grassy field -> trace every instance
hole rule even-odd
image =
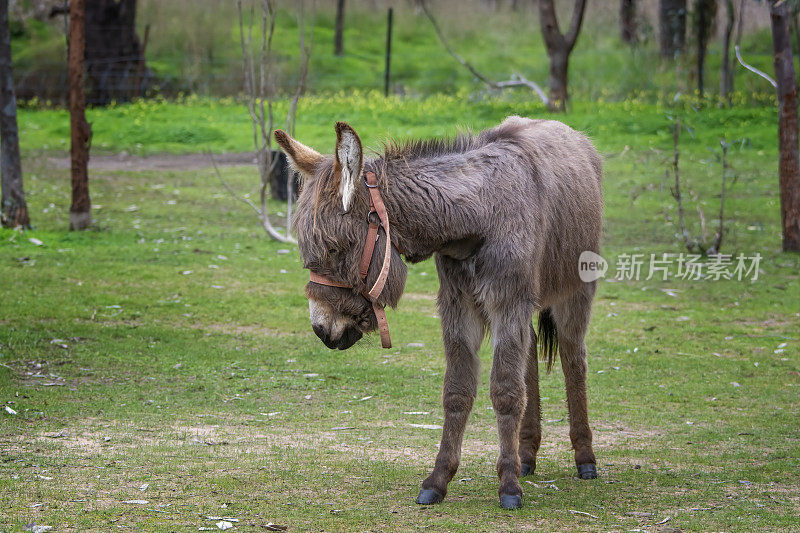
[[[435,299],[437,280],[432,261],[412,266],[403,302],[389,316],[395,348],[384,352],[372,336],[346,352],[328,351],[310,331],[303,289],[306,277],[295,248],[268,241],[244,206],[231,200],[210,168],[189,171],[97,170],[90,175],[96,227],[83,233],[68,232],[68,172],[51,163],[68,131],[64,112],[26,110],[20,115],[26,185],[35,231],[0,230],[0,400],[8,409],[0,413],[0,525],[14,531],[31,522],[61,530],[198,530],[231,516],[236,531],[262,530],[270,522],[298,530],[446,530],[451,531],[564,530],[798,530],[800,509],[800,351],[798,347],[798,256],[780,252],[774,109],[767,106],[693,110],[693,102],[646,104],[631,100],[616,104],[577,104],[565,121],[592,134],[605,158],[605,256],[613,263],[623,254],[678,253],[674,206],[664,172],[671,150],[670,117],[683,117],[682,172],[693,233],[698,230],[696,207],[716,213],[720,174],[718,139],[741,140],[728,156],[737,178],[727,195],[725,253],[762,254],[757,281],[602,281],[588,339],[590,412],[601,478],[591,482],[575,480],[560,370],[542,378],[544,440],[536,473],[524,481],[525,509],[503,512],[496,504],[496,430],[488,396],[489,344],[482,349],[482,383],[466,436],[462,465],[442,506],[422,508],[412,502],[433,461],[441,431],[421,426],[441,424],[440,391],[444,368]],[[446,97],[387,101],[370,94],[305,99],[297,136],[323,151],[332,148],[334,119],[348,119],[374,149],[387,136],[453,134],[458,124],[479,129],[514,113],[542,116],[541,106],[523,100]],[[92,113],[95,152],[236,151],[249,149],[248,119],[236,102],[192,99],[179,103],[140,103]],[[223,168],[227,180],[242,193],[255,191],[255,168]]]

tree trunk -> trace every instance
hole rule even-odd
[[[635,44],[638,40],[636,14],[636,0],[620,0],[620,29],[622,41],[627,44]]]
[[[566,110],[566,102],[568,95],[567,91],[568,81],[568,52],[559,50],[555,52],[550,56],[549,76],[549,97],[552,103],[552,110],[563,112]]]
[[[0,166],[2,197],[2,213],[0,217],[4,226],[30,228],[30,223],[24,194],[18,135],[17,111],[13,80],[13,69],[10,40],[8,0],[0,0]]]
[[[72,200],[70,211],[70,229],[81,230],[91,226],[91,205],[88,186],[88,174],[89,144],[91,136],[91,129],[85,118],[85,98],[83,73],[84,69],[85,35],[84,18],[85,0],[70,0],[68,69],[69,73],[70,97],[71,156]]]
[[[586,0],[574,0],[573,12],[569,29],[566,34],[562,34],[559,28],[553,0],[539,0],[539,16],[541,29],[550,63],[549,74],[550,102],[549,106],[552,111],[565,112],[568,96],[568,64],[569,56],[576,43],[581,27],[586,4]]]
[[[334,43],[334,53],[336,56],[340,56],[344,54],[343,45],[344,17],[345,7],[345,0],[337,0]]]
[[[85,55],[87,72],[91,87],[89,103],[105,105],[113,101],[127,101],[139,94],[145,93],[150,84],[152,73],[146,68],[143,48],[136,33],[136,0],[93,0],[88,2],[85,14],[85,34],[86,44]]]
[[[798,98],[795,80],[791,40],[789,25],[789,10],[784,0],[772,1],[770,10],[775,73],[777,85],[779,134],[779,180],[783,243],[783,249],[787,251],[800,251],[800,162],[798,110]]]
[[[720,74],[720,94],[721,98],[727,100],[728,105],[731,105],[731,94],[733,90],[733,70],[731,66],[730,50],[735,20],[735,15],[734,0],[726,0],[726,24],[723,39],[723,46],[721,67]]]
[[[694,7],[694,26],[696,39],[697,53],[697,73],[698,91],[701,98],[704,96],[705,84],[705,59],[707,51],[707,46],[717,9],[716,0],[695,0]]]
[[[686,0],[659,0],[659,30],[660,52],[662,57],[673,59],[683,52],[685,46],[686,24]]]

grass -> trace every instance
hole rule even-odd
[[[536,473],[524,482],[526,508],[519,512],[501,511],[496,503],[496,430],[488,396],[489,346],[484,344],[481,387],[467,432],[462,465],[443,505],[424,509],[412,503],[420,483],[432,465],[440,432],[410,424],[441,424],[440,392],[444,366],[434,299],[438,281],[431,261],[411,266],[404,302],[389,315],[395,349],[381,351],[374,335],[345,353],[329,351],[310,332],[303,286],[307,278],[296,249],[266,240],[249,212],[225,193],[212,171],[97,170],[90,175],[96,227],[83,233],[67,232],[67,173],[48,163],[67,128],[63,111],[26,109],[20,116],[27,190],[35,231],[0,230],[0,400],[18,414],[0,413],[0,523],[14,531],[29,523],[79,530],[173,530],[215,526],[208,516],[235,517],[237,530],[258,529],[271,522],[299,530],[655,530],[660,524],[685,530],[796,530],[800,525],[800,433],[797,424],[800,359],[797,334],[798,256],[780,252],[774,109],[769,107],[707,108],[694,112],[690,102],[650,104],[631,100],[615,104],[577,104],[565,120],[593,135],[605,158],[605,256],[614,264],[621,254],[677,253],[675,211],[663,173],[671,150],[670,117],[679,113],[691,132],[682,136],[682,172],[693,232],[697,204],[716,213],[719,174],[717,139],[745,138],[729,155],[738,178],[728,194],[725,253],[762,254],[758,281],[601,282],[588,339],[590,412],[601,478],[589,483],[574,478],[560,369],[542,379],[544,440]],[[373,148],[385,136],[452,134],[457,123],[481,129],[511,113],[542,115],[539,105],[525,100],[437,96],[421,100],[342,95],[304,99],[297,137],[322,150],[331,150],[333,119],[349,119]],[[92,111],[93,150],[141,152],[237,151],[249,148],[248,119],[237,102],[189,99],[181,103],[149,102]],[[240,192],[254,191],[254,168],[225,168],[226,179]],[[187,132],[215,130],[209,138],[172,136],[178,126]]]

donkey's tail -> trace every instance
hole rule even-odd
[[[537,336],[539,347],[539,352],[541,360],[546,361],[546,371],[550,374],[558,349],[558,341],[557,328],[550,308],[540,310],[538,318],[538,332]]]

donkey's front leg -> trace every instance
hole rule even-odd
[[[463,435],[477,390],[479,363],[477,353],[484,334],[484,322],[472,299],[453,290],[443,278],[439,294],[439,302],[445,355],[447,365],[444,379],[443,396],[444,419],[441,443],[432,473],[423,481],[421,490],[416,500],[418,504],[433,504],[442,501],[447,491],[447,485],[456,473],[460,460]]]
[[[520,425],[526,406],[526,390],[525,375],[531,340],[530,330],[531,310],[522,304],[515,309],[504,309],[490,318],[494,350],[494,355],[490,386],[490,394],[498,425],[500,453],[496,468],[500,479],[499,494],[501,507],[508,509],[522,508],[522,490],[518,479],[521,469],[519,452]]]

